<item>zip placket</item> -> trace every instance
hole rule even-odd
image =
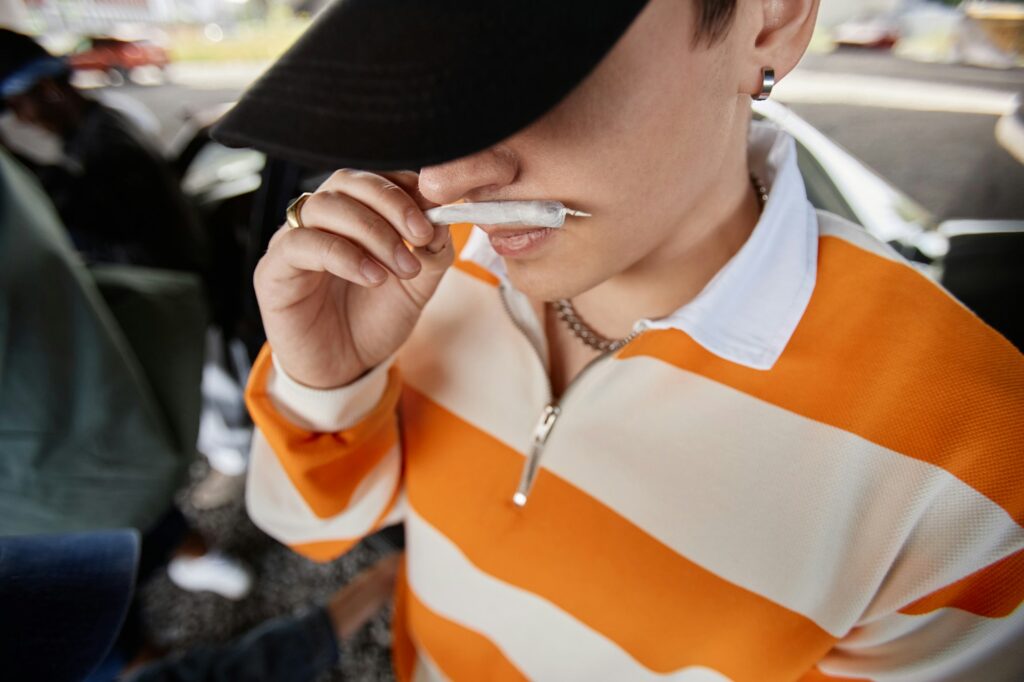
[[[513,497],[513,503],[517,506],[521,507],[525,505],[538,469],[540,457],[548,437],[557,419],[561,413],[561,406],[552,403],[546,406],[534,431],[529,455],[522,472],[517,490]]]
[[[548,388],[548,402],[543,411],[533,433],[529,455],[523,469],[517,489],[513,497],[513,503],[519,507],[524,507],[527,501],[539,468],[540,460],[549,437],[559,417],[563,414],[565,401],[573,388],[590,369],[617,351],[606,351],[589,362],[566,387],[559,401],[553,399],[554,391],[547,373],[545,372]],[[513,312],[507,298],[507,285],[502,283],[498,289],[506,312],[517,329],[528,339],[543,367],[545,363],[540,351],[533,342],[530,335]],[[635,337],[619,348],[619,351],[635,339]]]

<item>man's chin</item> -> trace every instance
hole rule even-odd
[[[561,299],[570,299],[587,290],[594,285],[565,268],[552,267],[539,261],[523,262],[513,262],[506,260],[508,276],[512,286],[532,300],[539,301],[553,301]]]

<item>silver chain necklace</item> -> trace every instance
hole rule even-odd
[[[580,318],[569,299],[559,299],[553,302],[558,316],[567,326],[572,334],[588,346],[603,353],[617,351],[633,340],[639,333],[636,329],[626,337],[618,339],[609,339],[596,332]],[[763,210],[768,199],[768,192],[766,187],[752,171],[750,177],[750,182],[757,195],[760,210]]]

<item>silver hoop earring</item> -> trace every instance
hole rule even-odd
[[[763,101],[769,98],[776,83],[775,70],[769,67],[762,67],[762,82],[761,91],[753,98],[757,101]]]

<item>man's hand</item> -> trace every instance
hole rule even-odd
[[[360,574],[342,589],[332,596],[327,607],[337,637],[339,641],[349,638],[377,613],[392,595],[396,573],[400,562],[403,558],[403,554],[394,554],[382,560],[372,567]]]
[[[268,340],[282,368],[296,381],[315,388],[330,388],[348,384],[395,352],[410,335],[421,312],[454,258],[447,226],[435,227],[427,221],[422,211],[434,205],[417,193],[418,174],[405,172],[382,175],[357,170],[341,170],[334,173],[301,207],[302,228],[278,230],[256,269],[254,284]]]

